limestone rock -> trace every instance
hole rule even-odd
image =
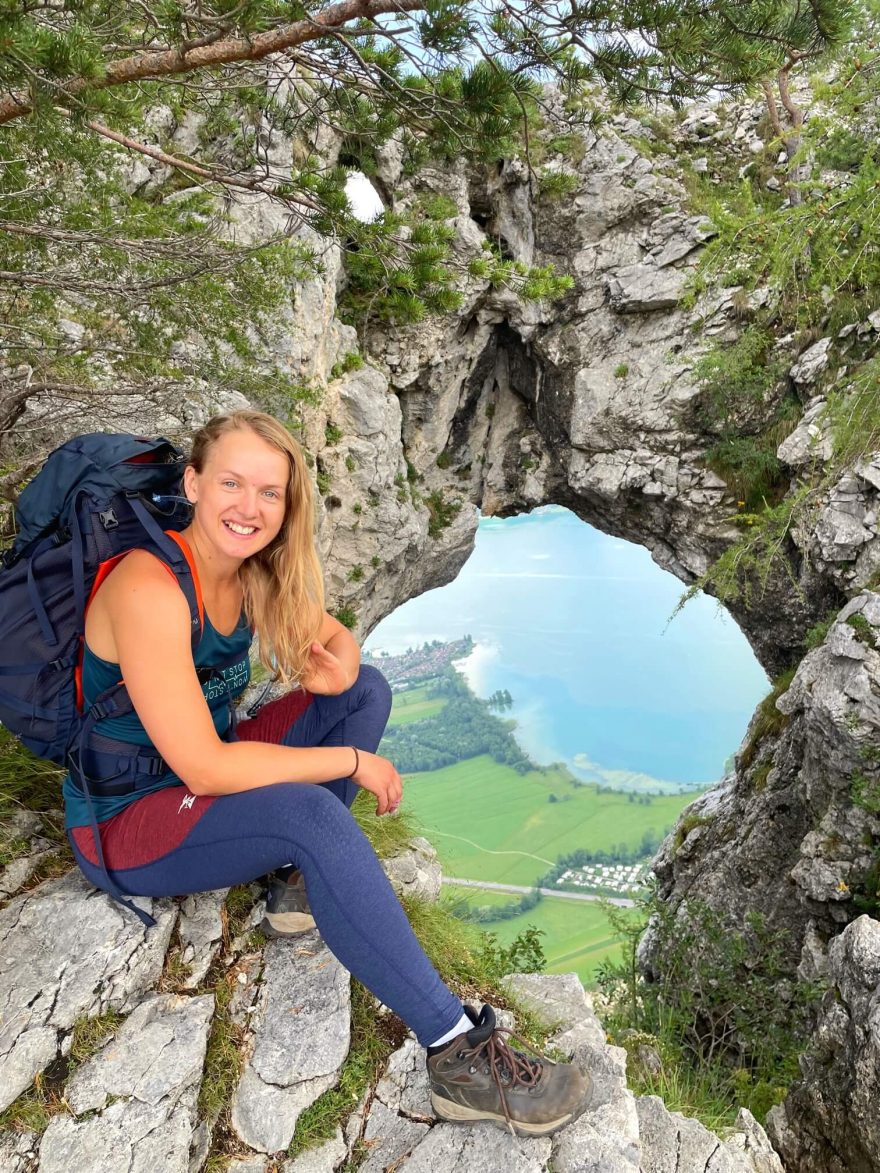
[[[269,1158],[265,1156],[261,1157],[254,1157],[235,1159],[231,1160],[225,1167],[224,1173],[267,1173],[269,1166]]]
[[[626,1083],[626,1056],[622,1049],[607,1045],[605,1034],[576,975],[530,975],[512,975],[505,979],[515,994],[546,1023],[558,1027],[549,1042],[567,1053],[573,1062],[589,1075],[592,1082],[590,1098],[582,1115],[552,1137],[552,1168],[558,1173],[639,1173],[639,1135],[634,1098]]]
[[[228,889],[223,889],[188,896],[182,901],[178,929],[182,947],[181,959],[190,969],[189,977],[184,980],[184,988],[195,988],[203,979],[222,944],[222,927],[221,912]]]
[[[14,856],[8,864],[0,870],[0,899],[5,899],[15,894],[30,878],[41,864],[57,853],[57,845],[44,834],[43,817],[33,811],[17,810],[10,813],[0,824],[0,848]],[[55,812],[55,816],[60,823],[63,819],[62,812]]]
[[[876,1107],[880,1093],[880,922],[864,914],[845,928],[829,947],[828,972],[829,987],[811,1043],[801,1060],[802,1078],[794,1085],[784,1103],[769,1114],[768,1129],[786,1164],[800,1173],[850,1173],[855,1169],[869,1173],[880,1170],[880,1127]]]
[[[169,994],[148,996],[132,1011],[115,1036],[91,1059],[76,1070],[66,1086],[65,1099],[74,1115],[104,1108],[111,1098],[125,1097],[155,1106],[168,1097],[174,1097],[181,1088],[200,1082],[209,1025],[214,1005],[213,996],[183,997]]]
[[[362,1137],[363,1142],[370,1153],[361,1168],[364,1173],[382,1173],[390,1166],[396,1168],[423,1140],[429,1130],[428,1124],[415,1122],[391,1110],[378,1099],[373,1101]]]
[[[143,901],[158,923],[148,931],[135,916],[89,885],[77,870],[13,900],[0,915],[0,1107],[8,1106],[57,1055],[62,1038],[79,1017],[97,1015],[109,1009],[127,1010],[159,979],[176,912],[169,901]]]
[[[829,336],[820,340],[805,350],[791,369],[789,373],[793,381],[804,386],[813,384],[822,372],[827,368],[829,360],[828,353],[832,340]]]
[[[323,1144],[313,1149],[308,1150],[292,1160],[287,1161],[281,1166],[280,1173],[333,1173],[344,1161],[349,1152],[341,1131],[337,1129],[335,1135]]]
[[[589,998],[575,973],[561,974],[510,974],[504,980],[518,999],[542,1019],[545,1024],[556,1026],[558,1030],[568,1030],[588,1020],[592,1023],[595,1018]],[[604,1032],[594,1040],[600,1044],[604,1041]]]
[[[641,1173],[678,1173],[681,1169],[693,1173],[783,1173],[783,1167],[761,1128],[749,1113],[742,1113],[737,1123],[742,1127],[723,1143],[698,1121],[667,1110],[659,1097],[648,1096],[639,1098],[637,1105],[641,1143]]]
[[[35,1167],[38,1143],[36,1136],[33,1132],[12,1132],[0,1134],[0,1173],[29,1173]]]
[[[621,1048],[583,1044],[576,1049],[573,1059],[590,1074],[593,1083],[590,1101],[582,1115],[552,1137],[552,1166],[556,1173],[639,1173],[640,1165],[639,1125],[634,1096],[626,1085],[626,1054]]]
[[[235,1094],[231,1115],[232,1126],[243,1141],[258,1151],[275,1152],[289,1145],[299,1114],[332,1084],[349,1047],[350,1000],[348,975],[322,942],[315,930],[291,941],[271,941],[266,947],[263,979],[252,1024],[249,1057]]]
[[[823,422],[823,416],[826,410],[826,401],[820,397],[811,402],[806,412],[794,430],[777,448],[777,457],[792,468],[800,468],[806,465],[820,464],[825,462],[830,458],[832,451],[832,437],[827,424]]]
[[[409,1037],[390,1057],[384,1074],[376,1088],[375,1097],[389,1109],[417,1120],[430,1120],[433,1116],[430,1101],[430,1090],[424,1050],[413,1037]]]
[[[783,1165],[778,1154],[771,1144],[768,1135],[747,1109],[741,1108],[738,1113],[734,1132],[724,1140],[726,1148],[737,1156],[743,1156],[749,1164],[745,1165],[748,1173],[784,1173]]]
[[[383,869],[399,895],[407,895],[420,900],[436,901],[440,892],[442,879],[441,870],[436,851],[428,841],[421,837],[415,837],[410,843],[406,851],[398,856],[382,861]]]
[[[551,1143],[549,1138],[513,1138],[502,1130],[486,1124],[469,1127],[460,1125],[441,1123],[432,1128],[411,1154],[394,1167],[396,1173],[471,1173],[474,1169],[503,1170],[507,1173],[542,1173],[550,1153]]]
[[[190,998],[162,994],[145,1000],[134,1010],[111,1042],[73,1074],[65,1096],[75,1116],[98,1109],[81,1121],[66,1115],[54,1115],[40,1145],[40,1173],[66,1173],[73,1168],[84,1173],[120,1169],[152,1173],[159,1168],[174,1173],[189,1173],[190,1149],[196,1118],[196,1106],[213,1006],[212,995]]]
[[[642,313],[674,308],[682,296],[687,274],[678,269],[660,267],[656,264],[636,264],[619,269],[608,281],[608,291],[611,304],[619,313]]]

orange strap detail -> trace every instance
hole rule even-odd
[[[198,575],[192,553],[185,539],[177,531],[165,531],[166,535],[178,545],[185,557],[193,579],[200,624],[204,629],[204,604]],[[91,591],[87,600],[83,620],[83,629],[89,608],[100,587],[115,568],[132,550],[126,550],[99,564]],[[85,641],[83,637],[80,641],[80,648],[75,673],[76,702],[79,712],[83,711],[84,699],[82,684],[82,671]],[[176,575],[168,564],[158,559],[167,572],[176,580]]]
[[[112,571],[130,551],[125,551],[99,564],[91,591],[87,600],[83,617],[83,630],[85,625],[85,620],[92,602],[100,587]],[[76,701],[78,711],[83,712],[84,698],[82,686],[82,673],[85,641],[83,636],[80,641],[80,646],[77,664],[75,668],[75,679]]]
[[[193,580],[199,617],[201,627],[204,628],[204,609],[203,598],[198,574],[192,552],[185,538],[177,531],[168,530],[164,532],[179,546],[185,557]],[[166,569],[174,576],[174,572],[166,565]]]

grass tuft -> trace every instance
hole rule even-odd
[[[675,831],[674,844],[674,851],[678,852],[690,834],[699,827],[707,825],[713,820],[710,817],[694,813],[690,814],[685,814],[681,819]]]
[[[351,809],[355,818],[380,859],[388,859],[401,854],[407,850],[412,839],[424,834],[423,829],[409,812],[399,811],[393,815],[380,817],[375,814],[375,796],[366,791],[361,790],[356,797]]]
[[[791,719],[776,708],[776,701],[789,689],[798,666],[793,666],[777,677],[770,692],[759,704],[752,722],[749,739],[739,754],[738,763],[740,769],[747,769],[755,759],[759,745],[768,735],[777,733],[786,727]]]
[[[215,1009],[207,1046],[202,1081],[199,1094],[199,1112],[210,1121],[215,1121],[231,1104],[242,1066],[243,1031],[233,1021],[228,1010],[235,985],[235,973],[229,973],[219,980],[213,988],[215,999]]]
[[[61,804],[61,785],[66,772],[62,768],[38,758],[23,746],[20,741],[5,729],[0,728],[0,818],[7,817],[13,812],[20,809],[42,812],[58,809]]]
[[[84,1017],[77,1020],[74,1024],[69,1057],[72,1063],[78,1066],[87,1061],[112,1038],[122,1022],[123,1016],[115,1010],[109,1010],[103,1014],[89,1018]]]
[[[37,1074],[31,1086],[0,1114],[0,1135],[5,1132],[35,1132],[40,1135],[45,1130],[53,1116],[69,1110],[62,1096],[64,1083],[70,1070],[70,1064],[67,1058],[58,1058],[42,1072]]]

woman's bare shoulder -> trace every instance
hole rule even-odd
[[[100,588],[95,598],[99,611],[105,608],[115,617],[154,608],[161,610],[164,614],[178,612],[185,617],[188,613],[186,601],[174,575],[160,559],[145,550],[136,549],[129,552],[112,571]]]

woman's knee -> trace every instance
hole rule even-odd
[[[354,688],[367,690],[371,695],[371,699],[374,704],[386,712],[386,720],[391,708],[392,698],[391,687],[381,671],[373,665],[361,663]]]

